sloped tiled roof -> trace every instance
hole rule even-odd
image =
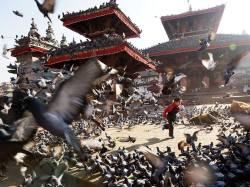
[[[162,16],[161,19],[163,21],[175,19],[177,19],[190,16],[203,14],[208,13],[222,11],[224,10],[225,6],[223,3],[222,5],[218,6],[205,9],[198,10],[185,12],[180,14],[172,15]]]
[[[180,39],[176,39],[153,46],[144,50],[145,53],[149,53],[151,57],[152,56],[156,56],[179,53],[184,52],[188,52],[198,50],[199,46],[199,40],[203,38],[206,38],[208,36],[205,34],[201,35],[196,35],[192,36],[184,37]],[[227,47],[232,44],[239,45],[250,45],[250,35],[229,34],[217,34],[215,40],[211,42],[210,49],[217,48],[222,48]]]

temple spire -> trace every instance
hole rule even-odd
[[[68,44],[65,36],[64,33],[60,42],[60,47],[64,47],[68,46]]]
[[[189,11],[192,11],[192,7],[190,1],[191,0],[187,0],[187,4],[189,5]]]
[[[51,26],[50,22],[48,22],[48,28],[46,30],[46,39],[51,40],[51,41],[55,40],[54,32]]]
[[[74,38],[73,39],[72,44],[76,44],[76,42]]]
[[[38,34],[38,30],[37,26],[34,21],[34,18],[32,18],[32,21],[30,30],[28,34],[28,36],[35,37],[39,38],[40,36],[39,32]]]
[[[189,11],[192,11],[192,7],[190,3],[189,6]]]

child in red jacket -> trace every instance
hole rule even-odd
[[[163,118],[167,118],[169,125],[168,124],[169,130],[169,136],[172,138],[174,138],[173,132],[174,130],[173,124],[174,126],[174,122],[176,119],[176,115],[179,111],[180,110],[179,107],[181,104],[181,99],[179,98],[175,98],[173,102],[164,109],[163,114]],[[164,125],[162,130],[167,129],[167,125]]]

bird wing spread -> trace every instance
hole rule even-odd
[[[98,64],[98,63],[97,59],[92,59],[81,65],[74,75],[68,80],[62,83],[59,87],[56,93],[53,97],[48,106],[48,112],[55,113],[61,117],[66,123],[70,123],[80,112],[83,108],[84,104],[84,98],[85,96],[91,89],[92,84],[95,79],[101,74],[101,70]]]

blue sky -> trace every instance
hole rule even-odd
[[[136,23],[142,31],[141,37],[139,38],[130,40],[136,47],[145,48],[168,40],[166,33],[160,21],[160,16],[175,14],[181,13],[187,11],[189,6],[186,0],[117,0],[117,2],[122,11],[130,17],[134,23]],[[41,35],[45,35],[48,20],[43,18],[43,15],[38,10],[34,1],[32,0],[2,0],[0,8],[0,35],[11,38],[0,39],[0,48],[6,43],[10,47],[14,47],[14,37],[17,35],[27,35],[30,27],[31,18],[34,18]],[[246,0],[189,0],[192,6],[193,10],[201,9],[211,7],[225,3],[226,7],[218,31],[220,33],[235,33],[240,34],[244,30],[248,33],[250,33],[250,21],[249,23],[250,13],[249,9],[250,5],[250,1]],[[62,34],[66,35],[68,41],[72,41],[73,36],[78,41],[85,38],[62,26],[62,22],[57,19],[58,14],[68,11],[70,12],[75,11],[84,10],[107,1],[108,0],[57,0],[57,4],[55,12],[51,17],[52,19],[52,26],[58,40],[61,39]],[[8,60],[0,56],[0,82],[8,81],[10,77],[5,66],[16,60],[13,57]],[[23,18],[18,17],[13,14],[11,10],[18,10],[24,14]]]

